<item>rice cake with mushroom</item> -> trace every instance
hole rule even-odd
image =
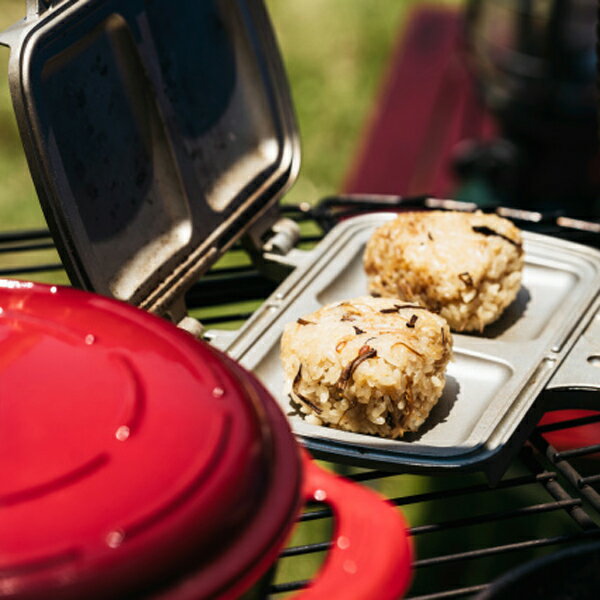
[[[437,211],[402,213],[394,220],[384,224],[376,230],[368,242],[364,254],[364,266],[368,279],[370,293],[379,296],[400,298],[404,301],[420,303],[443,316],[454,331],[482,331],[484,327],[498,319],[506,307],[514,301],[521,286],[524,255],[520,230],[508,220],[492,214]]]
[[[450,330],[445,320],[419,305],[403,304],[395,299],[366,297],[328,305],[285,326],[281,342],[281,356],[285,378],[285,392],[309,423],[396,439],[409,431],[417,431],[441,396],[445,383],[445,370],[452,353],[452,340]]]

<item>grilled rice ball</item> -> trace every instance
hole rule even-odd
[[[484,327],[498,319],[504,310],[516,297],[521,285],[524,256],[520,230],[507,220],[493,214],[432,211],[402,213],[394,220],[383,225],[376,230],[367,244],[364,256],[364,266],[368,279],[370,293],[376,296],[395,297],[407,302],[418,302],[444,317],[454,331],[482,331]]]
[[[417,431],[441,396],[445,383],[445,368],[452,355],[452,337],[446,321],[419,305],[404,304],[397,300],[365,296],[351,301],[327,305],[285,327],[281,343],[281,355],[285,377],[285,392],[309,423],[329,426],[345,430],[394,438],[400,437],[407,431]]]

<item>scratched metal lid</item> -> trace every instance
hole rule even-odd
[[[181,0],[175,4],[166,0],[122,2],[115,0],[30,0],[27,18],[0,35],[0,42],[11,47],[10,86],[18,122],[35,184],[48,222],[71,281],[76,285],[162,313],[261,215],[270,209],[296,176],[299,157],[296,127],[283,68],[262,0],[229,2]]]

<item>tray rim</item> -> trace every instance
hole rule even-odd
[[[499,463],[507,462],[501,455],[523,437],[524,423],[532,420],[528,413],[541,415],[542,409],[535,403],[539,394],[557,371],[582,332],[593,318],[600,290],[596,287],[579,291],[582,286],[578,286],[579,297],[575,300],[580,306],[579,310],[546,337],[547,346],[522,378],[518,392],[507,405],[501,418],[488,426],[480,442],[453,453],[443,455],[444,446],[434,446],[435,452],[424,452],[417,442],[389,441],[398,445],[398,450],[377,449],[367,443],[363,445],[314,435],[298,430],[294,423],[290,422],[293,431],[306,447],[323,458],[345,457],[368,466],[403,468],[416,471],[457,469],[476,470],[480,469],[497,474]],[[312,251],[306,261],[289,276],[282,283],[236,334],[227,348],[232,357],[244,364],[244,359],[252,350],[252,346],[277,324],[283,313],[305,294],[321,271],[320,266],[334,255],[348,237],[359,228],[377,225],[397,215],[385,212],[358,216],[346,220],[334,227]],[[541,249],[551,246],[554,253],[562,251],[569,257],[585,263],[590,278],[600,281],[600,251],[582,245],[523,230],[524,244]],[[465,334],[452,334],[459,339],[479,339]],[[460,352],[470,353],[473,348],[469,344],[459,348]],[[511,345],[524,342],[509,342],[499,340],[498,344]],[[263,357],[274,348],[270,343]],[[344,262],[338,274],[350,263]],[[577,275],[579,271],[572,266],[571,271]],[[502,361],[497,357],[492,357],[495,362]]]

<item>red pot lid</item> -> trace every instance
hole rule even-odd
[[[0,414],[0,598],[100,598],[143,595],[177,598],[229,597],[251,583],[274,556],[298,508],[300,477],[297,449],[284,418],[260,386],[220,353],[158,318],[128,305],[73,289],[4,281],[0,285]]]

